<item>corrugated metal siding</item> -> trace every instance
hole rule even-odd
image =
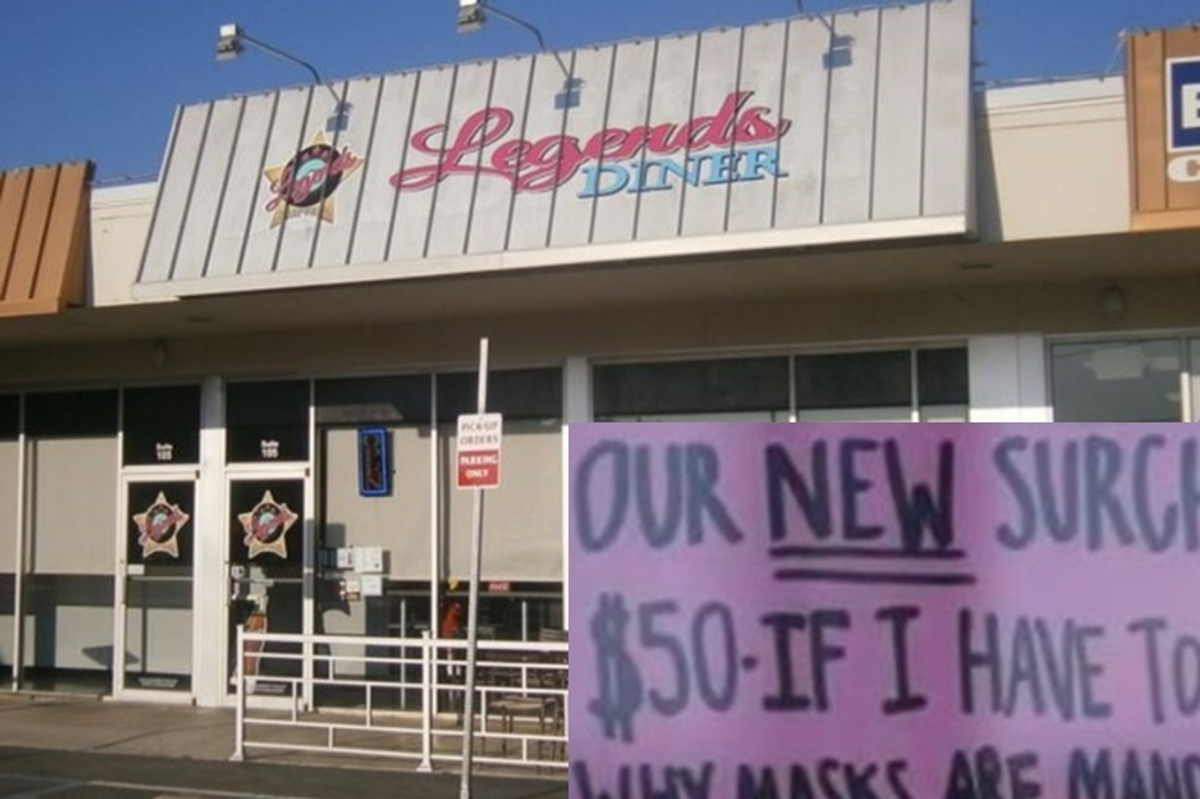
[[[0,174],[0,317],[55,313],[70,305],[82,304],[84,289],[90,163],[80,162],[21,169]]]
[[[185,294],[580,262],[620,245],[623,258],[708,251],[716,241],[737,239],[737,249],[804,244],[804,237],[776,234],[820,230],[824,241],[970,231],[970,146],[971,3],[967,0],[933,0],[920,4],[803,18],[548,54],[448,66],[335,85],[352,106],[341,130],[323,132],[335,104],[326,87],[308,87],[181,108],[164,166],[155,216],[139,279],[139,294]],[[768,142],[777,169],[748,170],[744,142],[686,144],[669,156],[638,150],[623,159],[602,155],[562,182],[544,175],[567,157],[553,136],[583,146],[600,131],[685,124],[714,114],[737,92],[745,98],[737,114],[758,108],[758,120],[787,129]],[[273,201],[270,178],[320,135],[336,150],[347,148],[360,163],[327,197],[332,211],[285,216]],[[439,156],[482,117],[484,126],[462,158],[439,171]],[[556,102],[568,77],[581,85],[578,105]],[[516,183],[533,182],[538,190],[524,190],[496,168],[517,162]],[[735,181],[722,171],[722,155],[743,172]],[[879,223],[951,221],[934,228]],[[641,173],[650,190],[628,190]],[[663,171],[663,159],[678,163],[675,175]],[[397,189],[393,179],[402,172],[408,181]]]

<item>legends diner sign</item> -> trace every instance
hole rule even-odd
[[[655,258],[788,250],[804,246],[968,235],[972,229],[970,0],[931,1],[587,47],[573,51],[463,63],[182,106],[173,125],[135,297],[184,296],[520,269],[561,267]]]
[[[1194,799],[1200,791],[1200,434],[1186,425],[909,425],[573,424],[570,439],[571,699],[570,794],[575,799]]]
[[[638,126],[633,128],[609,127],[583,139],[573,135],[551,134],[530,141],[512,133],[516,114],[506,107],[488,107],[473,113],[453,132],[444,124],[432,125],[414,133],[408,143],[411,150],[433,158],[433,163],[402,169],[389,179],[396,190],[421,191],[430,189],[446,178],[487,176],[507,181],[515,192],[546,192],[559,188],[581,173],[583,182],[576,195],[580,199],[605,197],[624,191],[632,193],[667,190],[683,184],[700,187],[789,176],[778,165],[778,142],[791,126],[789,120],[770,121],[771,108],[747,105],[754,92],[732,92],[714,114],[695,116],[685,122]],[[294,215],[320,215],[325,222],[335,222],[334,195],[342,181],[363,164],[350,143],[334,150],[318,131],[312,142],[296,153],[286,164],[264,170],[263,177],[270,189],[264,210],[271,213],[271,227]]]
[[[778,141],[792,125],[787,119],[772,123],[770,107],[749,104],[754,91],[731,92],[713,115],[697,115],[682,123],[664,123],[626,128],[611,126],[584,138],[552,133],[532,141],[513,134],[515,112],[503,107],[484,108],[472,114],[454,133],[441,123],[413,133],[409,147],[434,159],[434,163],[401,170],[391,177],[391,185],[400,190],[426,190],[449,176],[490,176],[508,181],[515,192],[546,192],[564,185],[581,172],[584,185],[576,192],[579,199],[608,196],[623,191],[634,193],[672,189],[676,183],[705,186],[788,175],[778,167]],[[481,155],[486,148],[493,148],[486,159]]]

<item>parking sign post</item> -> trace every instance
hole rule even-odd
[[[478,633],[478,611],[484,490],[499,484],[500,431],[503,419],[497,414],[485,414],[486,406],[489,343],[487,337],[480,340],[480,354],[478,380],[477,414],[459,416],[457,444],[457,484],[460,489],[473,488],[474,494],[470,562],[465,689],[463,721],[462,772],[460,786],[460,799],[471,799],[471,788],[473,753],[474,703]]]

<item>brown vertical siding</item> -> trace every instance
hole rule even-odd
[[[86,161],[16,170],[0,174],[0,317],[54,313],[83,302],[91,164]]]
[[[7,298],[7,287],[13,267],[16,248],[24,217],[25,200],[32,172],[25,170],[7,174],[0,197],[0,304]]]
[[[1168,59],[1200,55],[1200,30],[1189,28],[1183,28],[1166,32],[1163,57]],[[1167,209],[1172,211],[1192,209],[1200,209],[1200,183],[1179,183],[1167,181]],[[1161,92],[1165,99],[1165,91]],[[1164,111],[1164,125],[1166,124]],[[1163,137],[1165,142],[1165,131]]]
[[[1179,184],[1168,180],[1166,60],[1172,58],[1200,55],[1200,30],[1190,28],[1131,33],[1127,41],[1127,108],[1129,123],[1132,227],[1135,231],[1200,226],[1200,184]]]
[[[1132,34],[1128,43],[1127,99],[1131,129],[1131,145],[1135,210],[1142,213],[1166,210],[1166,155],[1164,143],[1166,136],[1164,74],[1165,64],[1163,58],[1165,31],[1153,31]]]

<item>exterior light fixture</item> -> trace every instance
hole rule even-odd
[[[242,48],[241,32],[239,26],[235,24],[225,24],[220,26],[216,54],[219,61],[233,60],[241,54]]]
[[[823,67],[828,70],[851,66],[853,60],[853,49],[854,41],[853,37],[837,34],[828,20],[819,12],[814,12],[810,14],[825,26],[830,37],[827,51],[822,56]],[[796,0],[797,11],[802,15],[809,15],[804,6],[804,0]]]
[[[853,51],[854,41],[853,37],[837,34],[830,30],[829,50],[823,55],[823,65],[828,70],[847,67],[853,63]]]
[[[537,40],[540,51],[550,53],[558,64],[564,75],[564,82],[562,90],[556,94],[554,102],[556,110],[577,107],[580,101],[580,94],[584,81],[573,77],[558,54],[547,49],[542,33],[537,27],[527,21],[485,2],[485,0],[459,0],[457,27],[458,33],[470,33],[482,29],[489,13],[531,33]]]
[[[226,61],[236,59],[248,45],[267,53],[275,57],[302,67],[310,73],[315,83],[324,86],[329,92],[335,103],[335,109],[327,124],[329,131],[344,129],[351,104],[344,102],[329,84],[325,82],[312,64],[254,37],[247,33],[238,24],[228,23],[220,26],[216,49],[217,61]]]
[[[166,341],[161,339],[156,339],[151,344],[148,355],[149,364],[155,371],[164,369],[167,365],[169,358],[169,350]]]
[[[478,31],[482,28],[485,20],[482,4],[482,0],[459,0],[459,7],[457,23],[457,29],[459,33],[466,33]]]
[[[1108,285],[1101,291],[1099,299],[1099,309],[1101,314],[1106,320],[1115,322],[1124,318],[1128,310],[1128,299],[1126,293],[1121,287],[1114,285]]]
[[[584,81],[580,78],[568,78],[564,83],[562,90],[555,95],[554,104],[556,109],[560,109],[572,108],[578,106],[580,101],[580,94]]]

